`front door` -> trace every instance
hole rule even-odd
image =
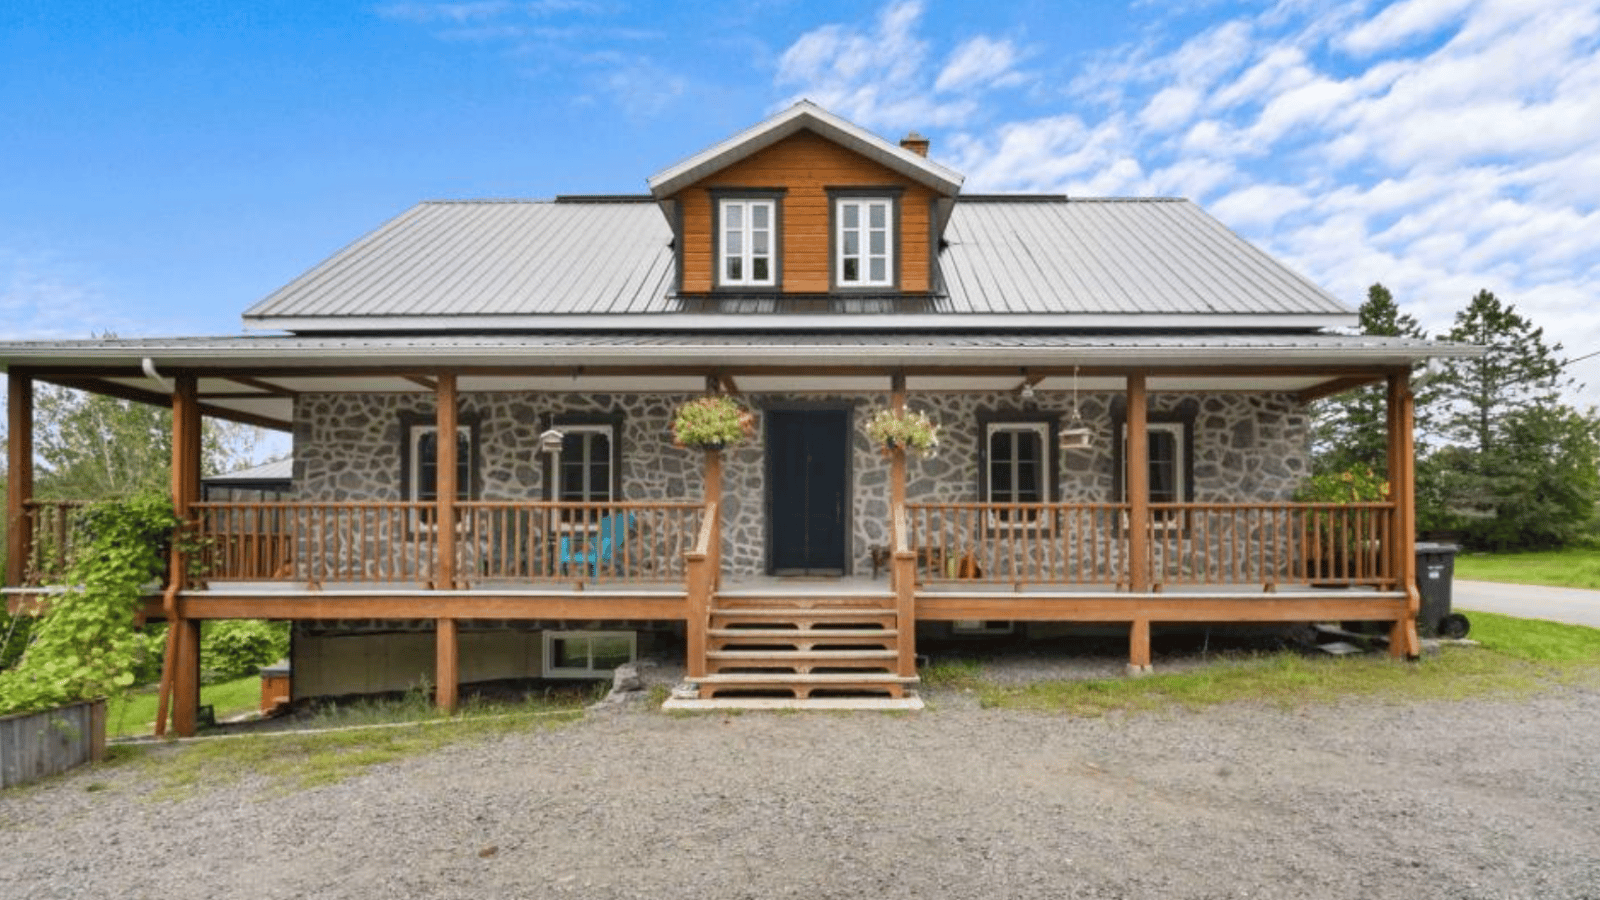
[[[848,501],[847,493],[848,415],[846,410],[805,409],[797,410],[770,410],[766,413],[769,503],[770,568],[773,574],[842,574],[845,568]]]

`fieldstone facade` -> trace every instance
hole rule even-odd
[[[460,400],[461,421],[476,424],[479,444],[478,496],[485,500],[543,500],[545,467],[538,450],[538,435],[559,418],[621,413],[621,500],[697,500],[704,496],[703,454],[671,445],[669,420],[688,394],[537,394],[464,393]],[[1309,471],[1309,415],[1291,395],[1272,393],[1153,394],[1150,399],[1150,421],[1183,421],[1192,434],[1192,500],[1200,502],[1287,501]],[[404,421],[433,416],[433,395],[418,394],[307,394],[296,399],[294,495],[301,500],[393,500],[402,498]],[[957,503],[979,499],[980,417],[1038,417],[1066,423],[1072,405],[1068,395],[1049,392],[1025,403],[1013,394],[952,393],[912,395],[909,406],[928,412],[943,427],[939,454],[908,461],[908,500]],[[844,409],[851,411],[851,570],[871,572],[870,547],[888,541],[889,465],[858,427],[865,416],[889,403],[887,394],[821,396],[764,394],[744,397],[761,427],[761,411],[772,407]],[[732,576],[758,575],[767,569],[766,472],[760,439],[724,451],[724,564]],[[1116,453],[1124,399],[1119,393],[1081,395],[1080,416],[1095,431],[1091,449],[1060,451],[1057,496],[1065,501],[1108,502],[1117,499]]]

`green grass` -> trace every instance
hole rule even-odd
[[[930,687],[971,690],[985,707],[1034,710],[1090,717],[1116,712],[1149,712],[1198,709],[1246,700],[1287,708],[1359,698],[1404,701],[1523,696],[1548,687],[1577,680],[1600,684],[1600,630],[1473,612],[1473,636],[1482,646],[1478,648],[1447,647],[1415,664],[1382,657],[1310,657],[1290,651],[1217,661],[1193,671],[1136,678],[1001,684],[983,678],[980,663],[942,663],[924,670],[924,680]]]
[[[1568,550],[1500,554],[1478,553],[1461,553],[1455,559],[1455,577],[1463,579],[1507,583],[1545,585],[1549,586],[1600,589],[1600,550]]]
[[[201,788],[257,779],[265,795],[279,794],[339,782],[385,764],[459,743],[486,740],[511,733],[557,727],[580,718],[584,698],[577,695],[516,703],[468,702],[455,717],[442,714],[417,693],[401,699],[349,704],[320,712],[293,731],[252,733],[168,744],[119,745],[111,764],[139,766],[156,800],[181,799]]]
[[[158,706],[158,693],[153,687],[130,695],[126,698],[113,698],[108,705],[108,738],[149,736],[152,732]],[[200,704],[212,706],[217,720],[221,720],[258,709],[260,701],[260,680],[258,676],[247,676],[235,680],[202,686]]]

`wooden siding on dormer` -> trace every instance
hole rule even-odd
[[[713,231],[712,190],[730,188],[783,189],[780,244],[783,293],[827,293],[831,288],[829,188],[901,187],[897,241],[901,293],[928,293],[929,287],[930,212],[934,194],[929,189],[877,163],[805,129],[684,189],[678,196],[682,219],[682,292],[703,293],[712,291],[716,249]]]

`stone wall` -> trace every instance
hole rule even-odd
[[[672,447],[669,426],[671,413],[689,395],[466,393],[460,399],[461,415],[479,421],[482,500],[542,499],[543,468],[537,438],[551,415],[622,412],[622,499],[699,500],[704,494],[702,453]],[[1179,415],[1193,421],[1193,501],[1287,500],[1308,471],[1309,418],[1289,394],[1155,394],[1149,399],[1152,418]],[[296,399],[294,495],[305,500],[400,499],[402,414],[433,415],[433,395],[419,394],[306,394]],[[908,499],[953,502],[978,499],[979,414],[1036,412],[1066,422],[1071,397],[1051,392],[1026,405],[1012,394],[930,394],[913,396],[910,406],[929,412],[943,427],[941,451],[934,458],[908,461]],[[746,398],[758,419],[765,405],[851,409],[853,535],[850,553],[854,572],[871,572],[869,546],[887,543],[889,465],[859,430],[862,418],[888,403],[887,394],[825,396],[765,394]],[[758,440],[724,452],[724,561],[731,575],[755,575],[765,570],[765,460]],[[1115,499],[1113,417],[1121,412],[1122,394],[1083,394],[1079,410],[1095,434],[1092,448],[1061,453],[1059,498],[1070,501],[1103,502]]]

